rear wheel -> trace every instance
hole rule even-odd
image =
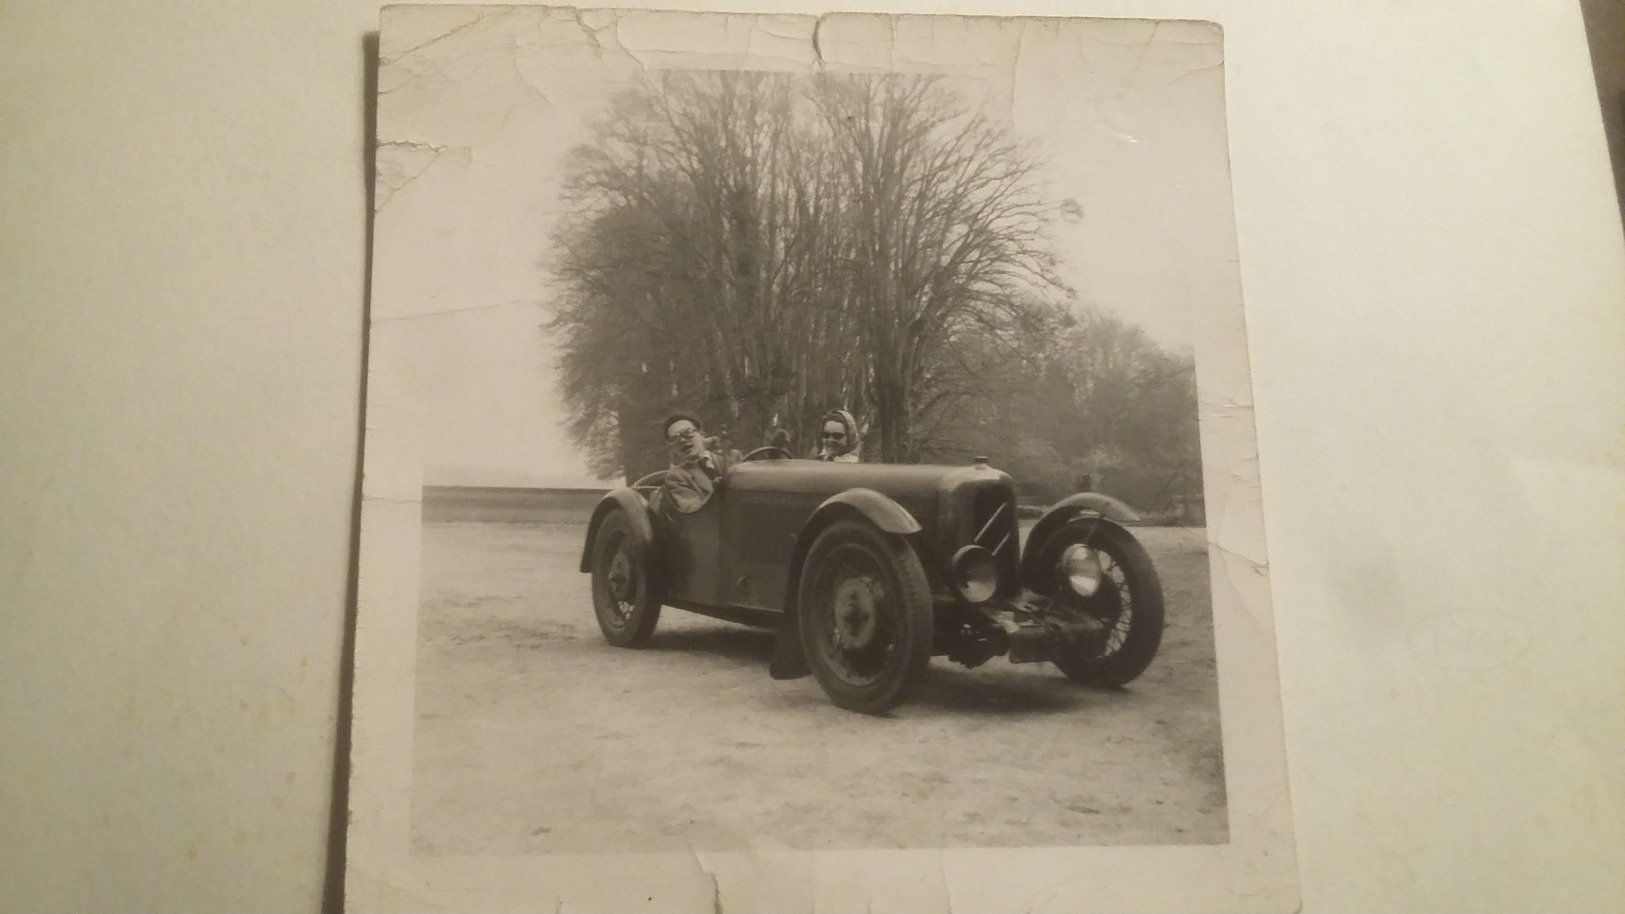
[[[927,671],[933,647],[933,612],[928,580],[920,560],[908,542],[859,520],[837,521],[819,535],[809,551],[799,584],[797,614],[802,643],[812,672],[836,706],[864,713],[881,714],[897,706]]]
[[[1138,541],[1126,530],[1112,522],[1095,518],[1079,518],[1064,525],[1042,544],[1036,565],[1043,577],[1037,589],[1054,596],[1064,607],[1083,612],[1103,624],[1102,633],[1053,661],[1070,679],[1090,685],[1112,687],[1124,685],[1142,674],[1158,652],[1164,628],[1164,598],[1152,560]]]
[[[623,647],[638,647],[648,640],[658,621],[661,605],[652,574],[627,517],[621,510],[614,510],[604,518],[595,537],[592,570],[592,591],[595,614],[603,636],[612,645]]]

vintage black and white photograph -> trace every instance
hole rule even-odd
[[[473,860],[654,860],[670,854],[1185,849],[1248,871],[1224,887],[1156,888],[1122,873],[1093,900],[1249,898],[1291,906],[1293,863],[1225,127],[1223,35],[1208,23],[1131,20],[640,13],[536,7],[391,7],[380,35],[366,491],[363,518],[352,868],[372,905],[495,898],[461,867]]]

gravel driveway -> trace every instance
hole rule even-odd
[[[603,642],[593,621],[587,577],[576,570],[585,527],[577,524],[432,522],[424,525],[412,803],[414,853],[511,855],[747,848],[1014,846],[1225,842],[1227,825],[1205,542],[1202,529],[1137,529],[1159,569],[1169,603],[1162,653],[1143,677],[1118,692],[1077,688],[1050,665],[1017,665],[998,658],[972,671],[938,658],[921,693],[887,719],[859,715],[832,707],[812,678],[777,683],[766,674],[772,635],[668,609],[651,643],[642,650],[613,649]]]

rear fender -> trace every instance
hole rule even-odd
[[[590,572],[596,537],[603,520],[613,511],[622,511],[628,519],[638,549],[646,560],[654,557],[654,529],[647,502],[642,495],[632,488],[624,487],[609,491],[596,506],[588,527],[579,569],[583,573]]]
[[[779,626],[769,673],[775,679],[793,679],[811,674],[799,633],[798,608],[799,579],[811,545],[830,524],[843,519],[862,520],[889,534],[909,537],[923,529],[913,516],[893,499],[873,489],[853,488],[842,492],[824,501],[811,515],[798,536],[791,558],[784,604],[785,610]]]
[[[1086,492],[1072,495],[1052,506],[1037,523],[1029,534],[1022,555],[1023,580],[1032,580],[1037,570],[1033,567],[1037,553],[1046,539],[1076,518],[1089,516],[1102,517],[1120,524],[1136,522],[1141,518],[1122,501],[1100,493]]]

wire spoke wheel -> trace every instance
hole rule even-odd
[[[1079,607],[1106,626],[1103,636],[1093,643],[1093,656],[1097,659],[1108,657],[1123,649],[1135,623],[1135,588],[1127,570],[1111,553],[1103,549],[1097,549],[1094,553],[1102,568],[1103,574],[1099,591],[1092,598],[1081,598],[1063,591],[1061,599]]]
[[[1136,679],[1147,668],[1160,647],[1165,611],[1161,586],[1148,553],[1128,531],[1109,521],[1082,517],[1063,526],[1044,543],[1039,554],[1039,569],[1055,568],[1064,554],[1080,545],[1087,548],[1100,573],[1093,593],[1079,594],[1059,572],[1052,581],[1038,582],[1064,608],[1087,615],[1100,623],[1103,631],[1096,637],[1084,639],[1069,652],[1053,661],[1068,677],[1085,684],[1114,687]]]
[[[611,607],[623,620],[631,617],[635,604],[635,598],[642,585],[634,568],[630,553],[630,544],[626,537],[618,535],[611,549],[611,557],[607,574],[608,594]]]
[[[810,550],[799,582],[797,615],[808,662],[821,686],[838,706],[867,713],[883,713],[900,703],[928,666],[932,644],[932,605],[923,566],[908,541],[883,533],[860,521],[838,521],[820,534]]]
[[[814,587],[813,605],[823,616],[824,622],[815,629],[822,635],[814,645],[831,667],[845,682],[860,687],[872,684],[884,675],[897,654],[901,632],[895,621],[899,610],[884,580],[884,572],[875,556],[857,544],[847,543],[838,546],[828,565],[820,568]]]
[[[634,647],[646,642],[658,621],[660,606],[645,549],[634,534],[630,519],[619,509],[605,517],[595,536],[592,566],[592,592],[595,614],[601,631],[607,641],[615,646]]]

